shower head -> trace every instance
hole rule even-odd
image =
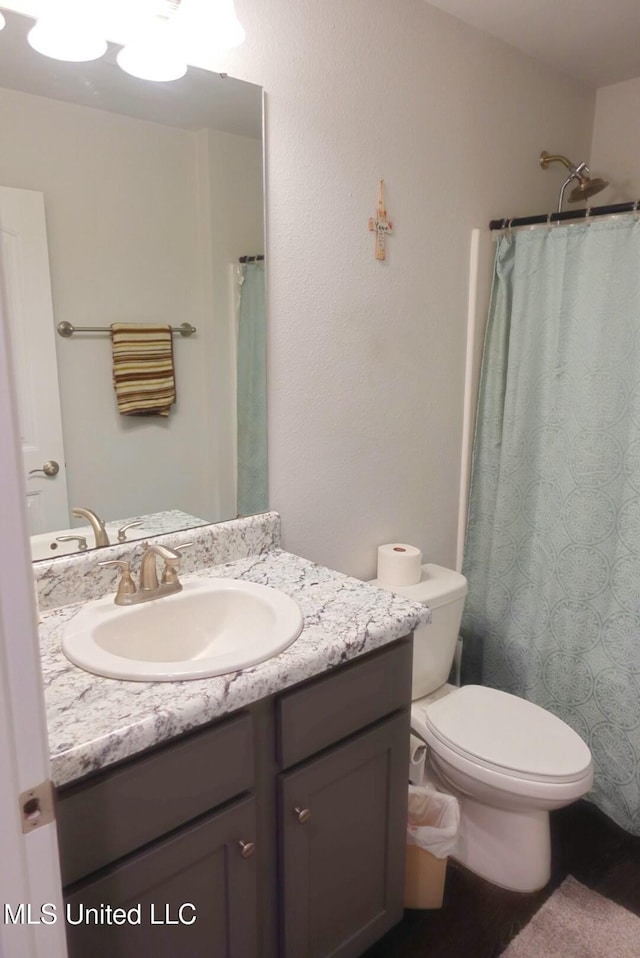
[[[561,155],[551,155],[543,150],[540,156],[540,164],[543,169],[547,169],[548,165],[553,162],[561,162],[569,171],[569,175],[561,187],[558,208],[559,213],[561,209],[565,190],[568,184],[575,180],[579,181],[569,195],[569,202],[578,202],[598,193],[609,185],[607,181],[600,178],[591,178],[590,171],[586,163],[580,163],[577,167],[567,158]]]
[[[596,194],[605,189],[610,184],[601,178],[592,178],[588,177],[581,177],[579,183],[571,192],[568,198],[568,202],[578,202]]]

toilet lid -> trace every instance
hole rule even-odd
[[[591,765],[591,755],[587,746],[575,731],[551,713],[517,696],[486,687],[469,685],[465,686],[429,704],[424,711],[425,724],[434,736],[452,750],[478,764],[516,773],[528,778],[568,782],[581,777]]]

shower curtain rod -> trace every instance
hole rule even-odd
[[[551,223],[556,223],[569,220],[581,219],[590,217],[633,212],[640,212],[640,200],[633,202],[581,209],[574,211],[566,211],[509,219],[498,219],[490,221],[489,226],[490,231],[503,230],[512,227]]]

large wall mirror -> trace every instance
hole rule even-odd
[[[0,216],[5,290],[25,457],[25,473],[34,560],[96,546],[88,519],[71,514],[78,508],[89,509],[106,522],[110,543],[127,521],[141,521],[120,536],[130,539],[266,510],[266,466],[264,242],[262,91],[256,86],[192,67],[181,80],[157,84],[132,78],[116,67],[114,46],[102,60],[74,65],[42,57],[27,45],[30,18],[7,11],[5,28],[0,34],[0,118],[4,142],[0,155]],[[112,323],[194,327],[194,334],[172,334],[176,399],[167,416],[120,414],[113,385]],[[60,323],[75,328],[70,337],[58,334]]]

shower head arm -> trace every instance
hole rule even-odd
[[[553,162],[560,162],[575,175],[576,168],[569,159],[562,155],[551,155],[546,152],[548,151],[542,151],[539,160],[540,164],[543,169],[547,169],[548,165]]]

